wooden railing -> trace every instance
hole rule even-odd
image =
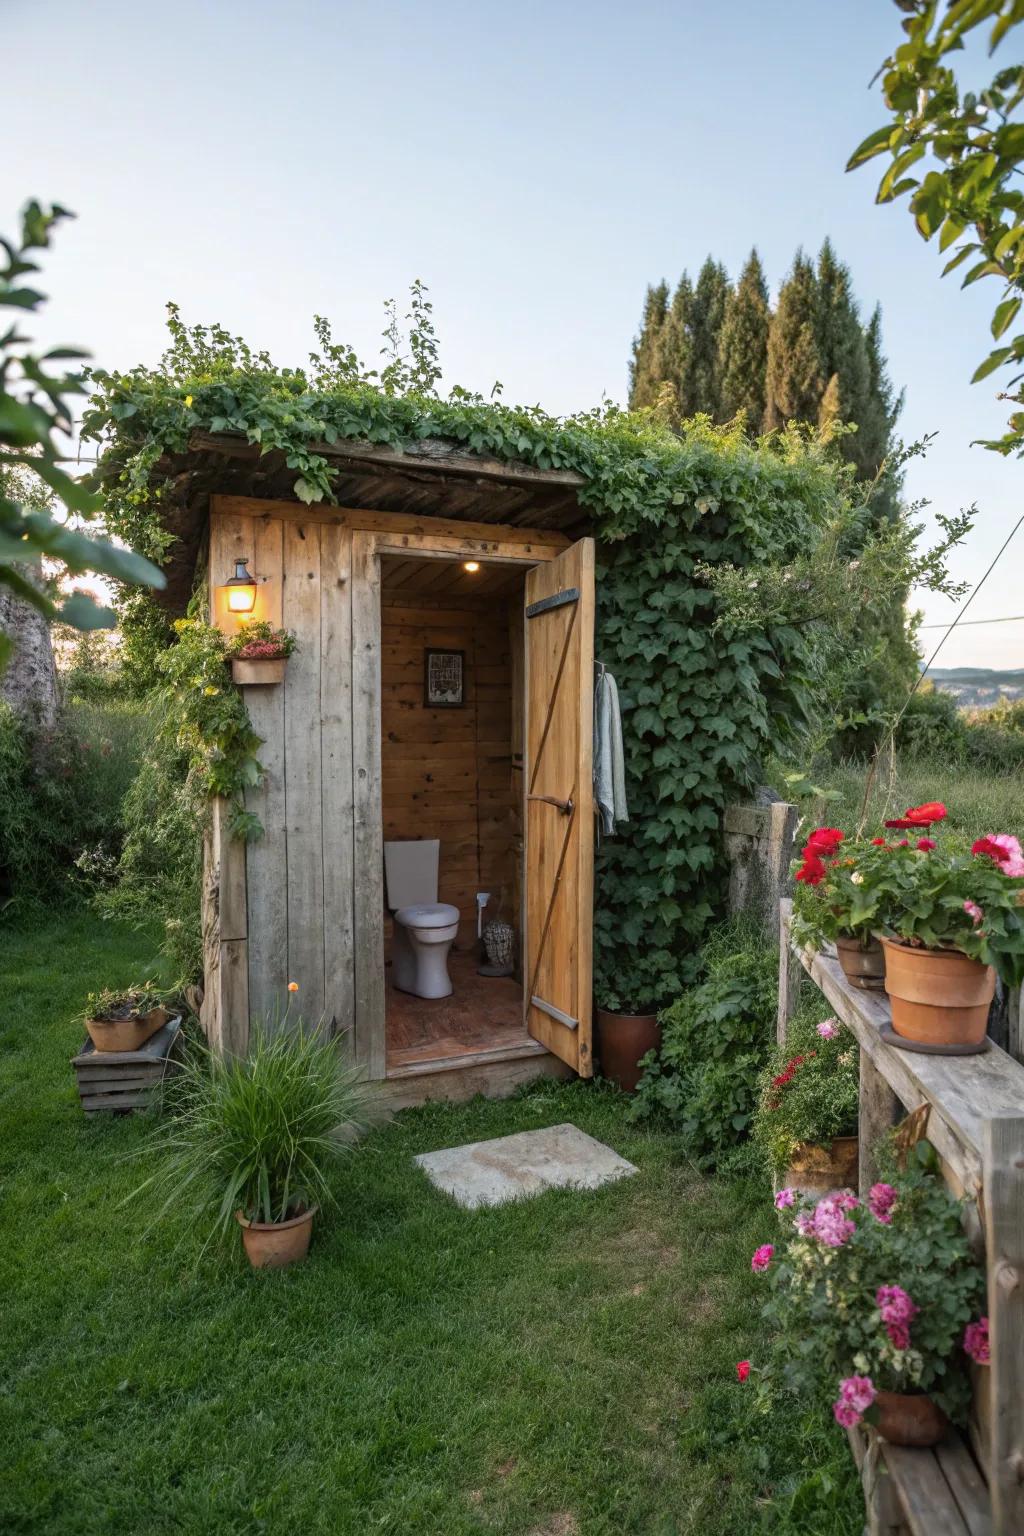
[[[875,1148],[904,1112],[930,1105],[926,1135],[939,1155],[947,1185],[966,1200],[965,1223],[986,1266],[992,1364],[974,1369],[974,1396],[970,1432],[984,1484],[961,1443],[952,1441],[932,1452],[905,1452],[854,1431],[850,1436],[864,1480],[869,1532],[947,1533],[966,1536],[1020,1536],[1024,1531],[1024,1066],[996,1045],[983,1054],[957,1058],[910,1053],[887,1044],[879,1031],[892,1020],[886,995],[853,989],[833,956],[793,946],[790,900],[780,902],[780,967],[778,1039],[784,1042],[805,972],[856,1037],[860,1048],[860,1194],[876,1179]]]

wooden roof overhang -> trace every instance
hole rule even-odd
[[[401,448],[358,440],[310,444],[310,450],[323,456],[337,470],[333,492],[340,507],[406,513],[483,523],[557,530],[571,537],[586,530],[589,520],[577,497],[585,479],[573,470],[546,470],[471,453],[450,440],[432,438],[408,442]],[[167,584],[157,601],[174,615],[183,613],[192,593],[196,564],[207,529],[211,495],[231,495],[280,500],[294,499],[295,470],[288,467],[281,451],[264,453],[240,435],[193,432],[186,452],[164,455],[153,471],[161,483],[160,522],[174,538],[165,567]]]

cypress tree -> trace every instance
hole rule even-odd
[[[630,388],[629,403],[631,410],[652,405],[656,399],[661,378],[658,372],[658,361],[668,305],[668,285],[663,281],[647,289],[640,331],[633,343],[633,353],[630,365]]]
[[[789,421],[816,422],[827,383],[818,341],[818,300],[816,275],[812,263],[798,250],[791,271],[780,289],[777,308],[770,322],[767,344],[765,430],[777,430]]]
[[[728,295],[719,341],[719,402],[722,420],[731,420],[741,409],[745,412],[748,428],[755,433],[759,431],[764,417],[768,335],[770,322],[769,291],[756,248],[751,252],[735,290]]]
[[[861,430],[866,452],[874,463],[880,464],[890,449],[893,432],[903,405],[903,393],[896,394],[888,374],[887,362],[882,349],[881,308],[876,306],[864,334],[869,380],[868,401]]]
[[[870,371],[865,339],[852,289],[849,269],[837,260],[830,241],[826,238],[818,258],[817,275],[818,314],[817,323],[818,346],[829,405],[823,396],[817,419],[836,418],[858,427],[856,433],[843,437],[841,447],[843,457],[854,466],[858,479],[871,479],[881,463],[865,433],[870,403]]]
[[[662,384],[670,384],[675,392],[680,414],[684,415],[690,413],[681,405],[684,397],[688,398],[688,392],[692,352],[690,331],[694,298],[693,287],[688,274],[684,271],[673,295],[661,336],[657,360],[658,377]]]
[[[686,373],[680,385],[680,408],[685,417],[704,411],[716,420],[722,420],[719,360],[719,340],[731,286],[724,266],[709,256],[702,267],[694,289],[688,328],[689,350]]]

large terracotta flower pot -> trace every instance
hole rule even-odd
[[[884,986],[885,964],[884,950],[878,940],[871,937],[865,942],[855,936],[838,935],[835,940],[837,955],[845,977],[855,987],[866,990],[882,990]]]
[[[932,1046],[978,1046],[984,1039],[996,981],[994,969],[970,958],[957,950],[917,948],[895,940],[883,939],[886,961],[885,989],[891,1000],[893,1031],[906,1039]]]
[[[246,658],[237,656],[232,659],[232,676],[235,683],[243,686],[272,685],[282,683],[285,676],[286,658]]]
[[[858,1136],[841,1136],[826,1144],[802,1143],[795,1150],[785,1177],[785,1185],[807,1195],[818,1196],[842,1189],[856,1189],[858,1184]]]
[[[236,1219],[241,1227],[244,1248],[251,1265],[256,1268],[279,1268],[303,1261],[308,1254],[313,1220],[317,1208],[315,1206],[288,1220],[277,1223],[261,1223],[249,1221],[240,1211],[236,1212]]]
[[[934,1445],[943,1439],[949,1428],[949,1422],[943,1411],[925,1393],[907,1394],[877,1390],[874,1407],[878,1410],[875,1427],[882,1438],[895,1445],[923,1448]]]
[[[661,1050],[661,1031],[657,1014],[627,1015],[596,1008],[598,1028],[598,1051],[602,1076],[616,1083],[625,1092],[634,1092],[644,1071],[638,1063],[650,1050]]]
[[[86,1029],[97,1052],[128,1052],[137,1050],[169,1021],[171,1014],[163,1007],[156,1007],[143,1014],[135,1014],[122,1019],[92,1018],[86,1020]]]

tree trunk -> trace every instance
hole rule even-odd
[[[55,723],[58,706],[57,678],[49,628],[46,620],[34,607],[15,596],[6,585],[0,583],[0,629],[13,643],[14,648],[5,671],[0,672],[0,698],[33,724],[48,728]]]

